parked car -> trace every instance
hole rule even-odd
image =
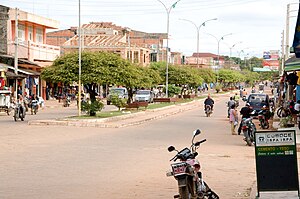
[[[270,108],[270,104],[269,97],[267,94],[263,93],[251,93],[248,97],[247,101],[255,112],[254,116],[257,116],[259,111],[261,110],[263,106],[265,106],[269,109]]]
[[[153,102],[154,94],[151,90],[138,90],[136,93],[135,97],[135,101],[142,102],[142,101],[145,102],[151,103]]]
[[[120,88],[113,88],[109,89],[109,93],[107,97],[107,105],[110,105],[111,103],[111,96],[114,94],[118,95],[119,99],[120,98],[128,99],[128,92],[126,88],[122,87]]]

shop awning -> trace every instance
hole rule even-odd
[[[269,68],[264,68],[266,67],[263,68],[253,67],[253,72],[268,72],[273,71]]]
[[[33,76],[37,74],[33,73],[36,71],[32,71],[28,69],[21,69],[19,68],[17,69],[18,73],[22,73],[26,75],[32,75]],[[9,69],[14,70],[15,70],[15,68],[11,66],[7,66]]]
[[[0,70],[1,68],[4,69],[6,72],[6,76],[12,78],[26,78],[28,75],[33,76],[39,76],[40,74],[40,72],[35,71],[28,69],[24,69],[18,68],[18,75],[17,75],[14,73],[15,69],[14,67],[3,63],[0,63]]]
[[[284,71],[300,71],[300,58],[292,57],[290,58],[285,62],[284,67]]]

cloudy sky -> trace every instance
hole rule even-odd
[[[199,52],[208,52],[217,54],[218,50],[218,40],[224,35],[232,33],[232,35],[225,36],[224,40],[220,40],[220,54],[229,56],[231,51],[232,56],[248,57],[255,56],[262,57],[263,51],[274,50],[281,50],[282,31],[285,31],[286,23],[287,5],[290,4],[291,9],[289,11],[291,17],[289,18],[290,28],[289,46],[292,44],[299,1],[295,0],[179,0],[175,7],[171,9],[170,15],[169,36],[170,34],[169,46],[172,51],[182,52],[188,56],[197,51],[197,30],[193,23],[179,19],[189,20],[199,27],[206,20],[217,18],[217,21],[210,21],[200,28]],[[124,27],[128,27],[135,30],[153,33],[167,33],[167,12],[163,4],[169,9],[177,0],[81,0],[81,20],[82,24],[92,22],[112,22],[117,25]],[[68,28],[71,26],[78,26],[78,5],[79,0],[53,0],[49,1],[39,0],[1,0],[1,4],[10,7],[15,8],[60,21],[60,29]]]

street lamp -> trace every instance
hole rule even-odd
[[[217,40],[218,46],[218,55],[217,60],[218,66],[219,68],[219,59],[220,55],[219,57],[219,51],[220,41],[225,39],[223,38],[230,35],[232,35],[232,33],[226,34],[224,35],[219,39],[215,36],[211,34],[207,33],[205,33],[213,37]]]
[[[230,47],[230,68],[231,66],[231,62],[232,48],[233,48],[238,44],[242,43],[242,41],[238,42],[234,44]]]
[[[198,26],[192,21],[191,20],[183,19],[179,19],[182,20],[189,22],[193,24],[197,30],[197,66],[199,69],[199,59],[198,61],[199,57],[199,36],[200,28],[203,26],[205,26],[205,23],[209,21],[216,20],[218,19],[216,18],[212,18],[214,19],[210,19],[205,21],[201,24]]]
[[[78,37],[78,41],[79,49],[78,47],[79,51],[78,49],[79,57],[79,72],[78,89],[78,116],[82,115],[81,114],[81,11],[80,0],[79,1],[79,20]]]
[[[167,15],[167,38],[166,55],[166,97],[168,97],[168,60],[169,62],[168,57],[168,50],[169,36],[168,38],[169,34],[169,19],[170,13],[173,7],[174,9],[176,5],[180,0],[178,0],[174,3],[168,8],[167,7],[161,0],[156,0],[158,1],[163,5],[166,11]]]

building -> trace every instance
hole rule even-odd
[[[54,20],[43,17],[16,9],[0,5],[0,63],[6,68],[4,76],[6,86],[11,88],[13,91],[16,90],[15,82],[24,91],[28,89],[29,94],[36,94],[45,98],[46,96],[46,83],[41,80],[39,75],[42,67],[46,66],[51,64],[53,60],[60,56],[60,47],[46,44],[46,29],[57,29],[59,26],[59,22]],[[16,74],[14,60],[16,55],[18,62],[17,67],[18,69]]]
[[[82,25],[81,32],[82,49],[92,51],[105,51],[119,54],[122,58],[130,60],[132,63],[136,63],[143,66],[147,66],[152,62],[166,60],[166,50],[163,46],[163,40],[167,38],[165,33],[148,33],[132,30],[130,28],[118,26],[110,22],[90,22],[92,23]],[[48,44],[57,45],[61,46],[61,53],[64,54],[69,52],[78,51],[78,27],[71,27],[70,29],[51,32],[47,33],[47,40]],[[169,51],[169,63],[176,58],[172,59],[172,55]]]
[[[219,56],[211,53],[193,53],[193,55],[185,58],[185,64],[190,65],[196,67],[197,67],[197,58],[198,60],[198,64],[200,68],[213,68],[218,65],[221,67],[223,67],[225,64],[225,60],[223,56]],[[219,60],[219,65],[218,62],[218,58]]]

